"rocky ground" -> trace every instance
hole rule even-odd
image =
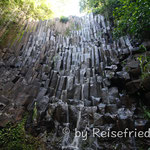
[[[149,138],[136,138],[133,136],[129,138],[101,138],[92,136],[93,128],[97,128],[101,131],[124,131],[126,127],[130,130],[136,130],[146,131],[150,126],[150,121],[145,115],[143,108],[149,108],[150,104],[150,77],[141,78],[142,74],[141,64],[138,58],[142,55],[150,56],[149,51],[145,52],[141,52],[139,47],[132,45],[128,37],[123,37],[116,41],[112,40],[111,29],[109,23],[103,16],[90,14],[81,18],[73,17],[72,21],[76,22],[75,27],[76,30],[72,29],[67,32],[62,34],[55,29],[55,25],[51,26],[52,20],[40,22],[37,25],[35,31],[24,35],[19,48],[14,49],[6,48],[0,51],[0,126],[3,127],[9,122],[15,122],[21,119],[25,111],[29,112],[28,118],[26,124],[26,130],[36,136],[40,136],[45,145],[44,149],[51,150],[57,150],[61,149],[68,150],[115,150],[147,150],[150,146],[150,142]],[[86,141],[81,137],[74,137],[75,129],[89,133]],[[64,128],[70,130],[70,133],[63,135]]]

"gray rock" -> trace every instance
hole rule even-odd
[[[114,97],[118,97],[118,88],[116,87],[111,87],[108,92],[109,95]]]
[[[94,113],[94,124],[95,126],[99,126],[103,125],[104,122],[103,115],[101,115],[98,113]]]
[[[81,85],[79,84],[77,84],[75,88],[74,97],[74,99],[79,99],[77,100],[81,99]],[[72,93],[72,95],[73,95],[73,94]]]
[[[53,118],[54,116],[53,120],[54,119],[61,123],[67,123],[67,119],[68,115],[67,117],[68,113],[68,105],[66,103],[60,102],[59,102],[55,110],[54,114]]]
[[[117,105],[115,104],[107,104],[106,107],[106,112],[113,114],[116,114],[118,110]]]
[[[128,73],[124,71],[119,71],[121,72],[116,72],[116,74],[118,77],[118,78],[126,80],[126,81],[130,79],[129,73]]]
[[[40,91],[37,96],[37,99],[40,99],[46,94],[47,90],[46,88],[40,88]]]
[[[40,118],[44,116],[41,115],[43,115],[48,107],[49,99],[47,96],[45,96],[43,97],[37,101],[37,110],[40,116]]]
[[[136,129],[140,131],[144,131],[146,128],[145,129],[146,125],[146,124],[148,121],[143,119],[139,119],[134,121],[136,122],[134,124]]]
[[[107,105],[102,103],[98,105],[98,111],[100,114],[104,114],[105,112],[106,106]]]
[[[139,67],[139,62],[134,60],[131,60],[131,61],[127,63],[127,65],[129,68],[134,69]]]
[[[100,102],[101,98],[99,97],[97,97],[91,96],[92,105],[95,106],[97,106]]]

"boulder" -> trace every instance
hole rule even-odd
[[[49,97],[45,96],[43,97],[42,98],[37,100],[37,110],[40,116],[44,115],[43,114],[43,112],[44,114],[48,106],[49,101]]]
[[[130,77],[128,73],[124,71],[119,71],[121,72],[116,72],[116,74],[118,78],[126,81],[130,80]]]
[[[55,110],[54,114],[53,119],[58,121],[60,123],[67,123],[68,119],[67,121],[67,117],[69,117],[68,114],[68,105],[67,104],[63,102],[59,102]]]
[[[128,62],[127,65],[130,69],[134,69],[139,67],[139,61],[137,61],[133,59],[130,59],[132,60]]]
[[[98,111],[100,114],[104,114],[105,113],[106,105],[107,104],[100,103],[98,106]]]
[[[135,94],[141,87],[141,81],[139,78],[138,80],[134,80],[127,83],[126,85],[126,89],[129,94]]]
[[[92,105],[95,106],[97,106],[100,102],[101,98],[99,97],[97,97],[91,96]]]

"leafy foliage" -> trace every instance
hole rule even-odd
[[[142,38],[147,39],[149,39],[150,37],[150,1],[148,0],[80,0],[80,9],[81,11],[92,12],[102,14],[109,20],[114,21],[114,37],[119,38],[117,37],[123,36],[127,34],[133,35],[134,37],[142,39]]]
[[[1,23],[6,23],[8,21],[12,21],[16,22],[21,18],[27,19],[31,18],[33,19],[44,20],[50,18],[52,16],[52,12],[50,8],[50,4],[49,3],[48,5],[46,0],[13,0],[4,0],[0,2],[1,18]]]
[[[69,18],[64,16],[61,16],[60,18],[60,22],[65,23],[67,23],[69,20]]]
[[[144,112],[145,118],[150,119],[150,109],[146,108],[143,106],[143,110]]]
[[[108,18],[106,19],[111,19],[112,21],[113,16],[113,12],[116,7],[120,5],[120,1],[118,0],[80,0],[80,11],[83,12],[81,11],[86,12],[92,12],[96,14],[101,14],[106,15],[104,16]]]
[[[150,76],[150,55],[149,55],[145,53],[145,54],[140,55],[138,58],[139,62],[140,62],[140,66],[142,74],[142,77],[141,75],[142,79],[143,79],[147,77],[148,76]]]
[[[30,136],[32,135],[27,135],[25,132],[24,126],[25,124],[26,119],[25,117],[22,121],[15,126],[16,125],[9,124],[4,128],[0,130],[0,146],[2,150],[36,150],[38,147],[40,143],[37,138]]]
[[[70,34],[70,28],[68,27],[65,32],[65,36],[70,36],[71,32]]]
[[[150,16],[150,1],[148,0],[120,0],[121,4],[120,7],[117,7],[114,12],[116,27],[114,32],[116,36],[119,36],[126,35],[126,33],[136,36],[136,38],[150,38]]]
[[[51,15],[53,14],[50,8],[50,3],[47,3],[47,0],[2,0],[4,1],[0,1],[0,15],[1,13],[0,20],[0,46],[6,45],[7,47],[7,41],[9,41],[9,38],[14,39],[20,34],[22,38],[22,31],[19,30],[29,21],[34,20],[43,20],[48,19],[53,16]],[[15,37],[11,37],[15,35],[18,35]]]

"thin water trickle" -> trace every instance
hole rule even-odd
[[[70,148],[75,150],[79,150],[79,139],[81,138],[75,135],[72,143],[67,145],[68,146],[64,146],[63,144],[62,149]],[[80,104],[79,107],[78,117],[76,127],[77,131],[80,127],[80,123],[81,119],[82,109],[84,106],[83,104]],[[69,138],[69,134],[68,134],[63,137],[66,139],[66,137]]]
[[[68,105],[69,104],[65,103],[67,110],[67,117],[66,115],[67,119],[67,123],[65,125],[64,130],[69,130],[67,131],[69,132],[65,131],[65,132],[62,142],[62,146],[63,144],[62,148],[62,150],[64,146],[69,144],[70,133],[69,124],[69,112]]]

